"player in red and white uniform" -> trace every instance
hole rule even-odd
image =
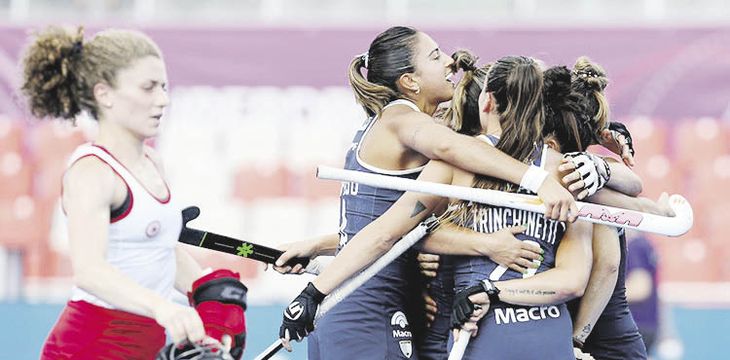
[[[74,277],[72,297],[48,337],[42,351],[41,359],[152,359],[165,344],[165,330],[177,344],[225,342],[234,357],[241,357],[245,332],[245,286],[239,282],[238,274],[225,270],[217,270],[205,276],[199,265],[176,243],[183,223],[180,209],[164,178],[160,163],[152,149],[144,145],[144,140],[158,135],[161,117],[168,103],[166,69],[160,50],[154,42],[142,33],[124,30],[105,30],[85,42],[81,29],[75,31],[59,28],[50,28],[33,39],[23,60],[24,79],[22,88],[34,116],[72,120],[83,110],[98,121],[99,133],[93,144],[82,145],[73,153],[63,180],[62,203],[67,223]],[[195,308],[176,304],[170,300],[174,289],[188,294]]]

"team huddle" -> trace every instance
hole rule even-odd
[[[543,214],[414,192],[405,192],[348,182],[342,184],[339,232],[284,245],[275,269],[282,273],[303,273],[302,265],[288,266],[290,258],[335,255],[334,260],[285,308],[279,334],[285,348],[307,337],[309,359],[446,359],[460,345],[465,359],[644,359],[648,355],[628,307],[624,288],[625,235],[616,228],[578,221],[575,199],[673,217],[666,194],[654,201],[640,197],[642,180],[633,173],[633,147],[629,130],[611,119],[604,92],[609,80],[600,65],[583,56],[571,66],[548,66],[528,56],[505,56],[478,66],[476,56],[464,50],[447,56],[426,33],[399,25],[378,35],[364,54],[355,57],[349,67],[350,84],[367,117],[346,154],[345,169],[444,184],[537,195],[547,207]],[[81,32],[52,28],[38,35],[25,56],[23,90],[34,116],[73,119],[84,110],[99,123],[99,134],[94,143],[81,146],[72,156],[63,180],[62,203],[68,226],[75,285],[72,296],[43,348],[42,358],[181,359],[203,354],[208,358],[241,359],[245,345],[246,289],[237,273],[224,269],[204,271],[177,241],[182,225],[180,208],[167,185],[159,158],[143,141],[159,134],[160,117],[169,103],[165,65],[159,48],[145,34],[123,30],[104,30],[87,41]],[[429,220],[428,234],[316,320],[317,309],[326,296],[388,252],[407,232]],[[620,161],[585,151],[589,145],[600,145],[620,156]],[[191,307],[170,301],[173,290],[188,296]],[[166,332],[173,340],[166,346]]]

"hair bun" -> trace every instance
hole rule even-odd
[[[51,27],[40,34],[26,51],[24,62],[24,81],[21,89],[28,98],[30,109],[34,116],[41,118],[49,116],[68,119],[74,118],[81,110],[74,93],[79,85],[76,76],[76,71],[83,52],[83,28],[78,28],[75,33],[66,29],[58,27]]]
[[[548,69],[544,73],[544,84],[543,91],[544,101],[551,106],[554,106],[564,104],[571,92],[571,72],[564,66],[557,66]]]
[[[476,64],[478,57],[477,57],[467,50],[458,50],[452,54],[452,58],[454,61],[453,67],[455,71],[460,69],[464,71],[473,71],[477,69]]]

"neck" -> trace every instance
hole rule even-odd
[[[139,161],[144,155],[144,139],[131,133],[126,129],[119,127],[116,123],[100,119],[98,136],[94,143],[104,147],[109,151],[124,164],[132,164]]]
[[[412,102],[422,111],[422,112],[431,116],[435,113],[438,107],[438,104],[432,104],[425,99],[421,98],[423,99],[412,100],[414,99],[405,99]]]
[[[484,129],[488,135],[493,135],[499,137],[501,136],[502,132],[499,116],[494,113],[488,113],[486,121],[486,129]]]

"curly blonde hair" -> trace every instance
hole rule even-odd
[[[70,29],[58,27],[50,27],[37,35],[26,51],[22,61],[23,69],[23,81],[21,90],[28,100],[28,105],[32,114],[40,119],[50,117],[72,120],[82,111],[88,111],[94,119],[98,119],[99,109],[92,90],[96,84],[103,83],[115,87],[117,71],[130,66],[135,60],[149,56],[162,58],[161,52],[155,43],[143,33],[130,30],[110,29],[97,33],[90,41],[84,42],[83,28]]]

